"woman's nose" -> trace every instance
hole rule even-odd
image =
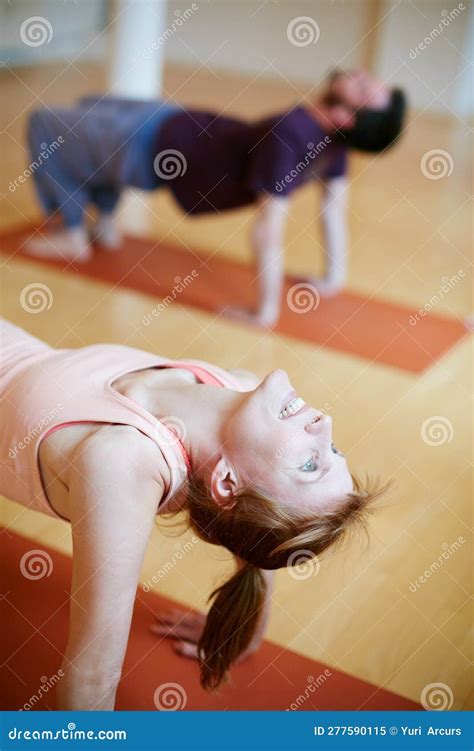
[[[321,416],[314,418],[314,420],[307,424],[305,430],[309,433],[313,435],[331,439],[332,435],[332,418],[326,414],[322,414]]]

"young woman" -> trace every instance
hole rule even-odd
[[[87,261],[92,252],[84,212],[91,203],[97,208],[98,218],[91,235],[101,246],[113,250],[121,245],[114,214],[122,191],[127,185],[149,190],[168,187],[181,208],[191,217],[206,212],[218,213],[253,204],[256,209],[250,239],[255,258],[259,288],[257,304],[254,310],[226,309],[228,315],[266,326],[273,326],[279,318],[283,277],[284,232],[292,193],[311,180],[323,186],[321,210],[317,212],[322,221],[326,267],[325,277],[308,279],[322,296],[335,294],[343,288],[346,278],[346,251],[347,155],[349,148],[378,153],[390,147],[401,133],[405,106],[402,92],[360,70],[338,71],[331,73],[312,100],[252,123],[213,112],[184,109],[168,102],[137,102],[104,97],[86,98],[72,108],[44,108],[31,113],[28,137],[38,196],[46,213],[61,215],[65,227],[47,237],[44,232],[30,239],[24,249],[35,255]]]
[[[59,685],[59,709],[112,709],[127,644],[136,589],[147,542],[156,516],[186,511],[191,528],[204,541],[226,547],[236,557],[236,574],[212,593],[213,603],[206,618],[166,614],[157,633],[181,638],[181,653],[200,660],[202,685],[209,690],[218,686],[233,663],[258,649],[267,618],[273,570],[293,565],[300,555],[316,556],[341,539],[352,523],[361,520],[369,502],[382,493],[381,488],[363,487],[352,477],[343,455],[333,444],[331,417],[306,404],[294,391],[284,370],[272,371],[262,382],[246,371],[228,371],[202,361],[172,360],[125,346],[104,343],[78,349],[54,349],[6,321],[0,323],[1,370],[0,493],[28,507],[71,521],[73,558],[69,636],[62,667],[64,675]]]

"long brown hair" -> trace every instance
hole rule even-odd
[[[365,529],[365,519],[373,501],[383,493],[387,488],[368,478],[364,485],[353,475],[353,490],[330,512],[308,515],[268,498],[254,490],[240,491],[231,510],[224,510],[217,505],[203,482],[193,476],[182,490],[186,493],[189,525],[203,541],[225,547],[245,563],[230,579],[212,592],[209,599],[212,603],[198,647],[200,660],[201,684],[206,690],[214,690],[222,682],[231,666],[250,645],[259,621],[266,596],[266,581],[262,570],[282,568],[298,564],[303,557],[319,556],[326,550],[343,539],[350,528],[357,524]]]

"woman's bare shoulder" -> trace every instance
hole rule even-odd
[[[71,463],[80,466],[82,472],[90,473],[106,482],[110,476],[128,475],[132,474],[143,478],[151,477],[160,485],[166,486],[169,481],[169,468],[157,443],[131,425],[105,425],[95,432],[86,437],[77,447]]]

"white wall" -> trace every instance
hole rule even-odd
[[[464,0],[458,9],[458,0],[418,0],[414,2],[385,0],[383,11],[386,15],[377,42],[376,69],[381,76],[388,79],[393,77],[407,89],[413,107],[418,110],[428,109],[435,112],[451,113],[455,112],[461,115],[473,114],[472,83],[472,68],[462,72],[472,61],[472,43],[473,7],[469,0]],[[451,19],[449,15],[456,7],[460,13]]]
[[[277,78],[316,83],[328,68],[339,64],[348,67],[365,63],[370,31],[372,40],[375,36],[374,73],[406,88],[413,109],[466,115],[473,112],[472,97],[472,72],[459,75],[472,57],[473,6],[470,0],[463,0],[464,10],[445,27],[441,20],[458,5],[458,0],[352,0],[329,2],[325,0],[221,0],[197,0],[198,10],[166,41],[166,61],[198,65],[204,62],[215,71],[227,70],[255,75],[272,75]],[[287,39],[287,24],[296,16],[309,16],[318,23],[320,34],[317,43],[302,47],[293,46]],[[412,60],[409,53],[441,23],[442,31]],[[168,23],[169,27],[176,13],[190,6],[190,0],[170,0]],[[436,95],[446,88],[439,100]]]
[[[96,59],[104,56],[105,46],[105,39],[100,33],[104,26],[106,14],[106,0],[81,0],[77,3],[60,0],[12,0],[10,4],[5,0],[0,0],[0,57],[9,67],[34,63],[39,63],[68,58],[72,61],[79,56],[84,59]],[[21,31],[23,22],[25,25],[22,38]],[[34,17],[40,17],[40,21],[34,21]],[[43,44],[35,44],[42,39]]]
[[[105,56],[105,36],[99,33],[126,2],[142,3],[150,8],[156,43],[151,56],[136,66],[137,84],[131,81],[129,89],[143,91],[145,73],[153,79],[151,67],[158,66],[163,55],[166,63],[183,63],[198,67],[203,65],[214,71],[230,71],[256,77],[270,76],[277,80],[316,85],[329,68],[339,65],[348,67],[365,63],[373,46],[374,72],[406,88],[413,109],[456,114],[463,118],[473,114],[472,70],[460,73],[472,58],[474,18],[472,0],[463,0],[464,10],[446,26],[441,23],[458,4],[457,0],[317,0],[170,0],[165,25],[165,38],[161,38],[158,18],[166,4],[165,0],[122,0],[114,6],[112,0],[68,0],[0,0],[0,56],[9,66],[65,58],[70,60]],[[31,16],[43,16],[50,21],[53,32],[51,41],[38,47],[30,47],[22,42],[19,32],[22,22]],[[308,16],[318,24],[319,37],[316,43],[298,47],[290,43],[287,36],[288,23],[298,16]],[[134,38],[133,29],[124,23],[121,46],[128,55],[143,58],[143,41]],[[431,34],[432,40],[423,50],[419,47]],[[187,18],[177,22],[192,8]]]
[[[257,75],[261,74],[313,83],[317,83],[328,68],[340,64],[348,66],[360,63],[364,47],[360,42],[367,29],[370,4],[362,0],[346,0],[331,3],[325,0],[220,0],[196,0],[198,9],[166,43],[166,61],[200,65],[201,60],[215,70],[228,70]],[[293,18],[306,15],[317,22],[320,32],[317,43],[302,47],[293,46],[287,38],[287,27]],[[170,26],[178,11],[183,11],[191,6],[191,0],[170,0],[168,20]]]

